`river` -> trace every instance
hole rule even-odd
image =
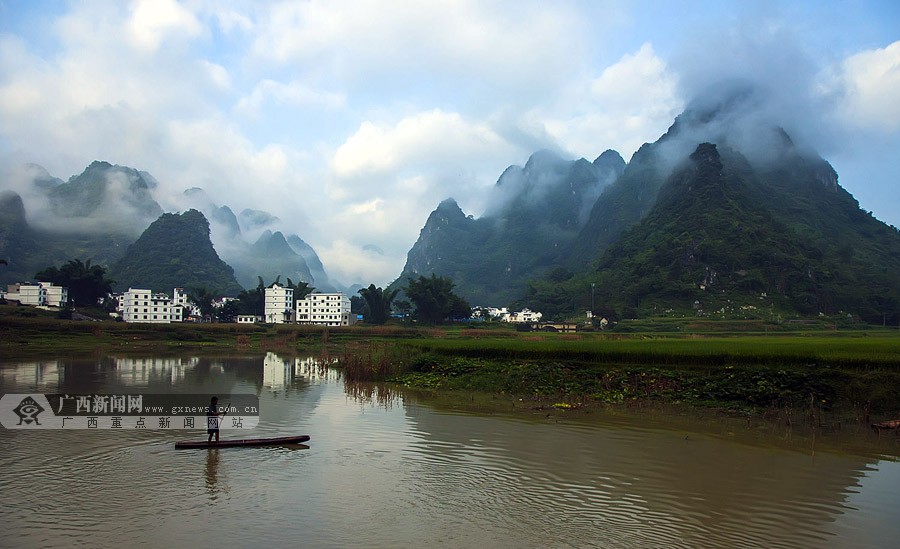
[[[96,357],[88,359],[61,358],[0,364],[0,394],[186,393],[258,395],[259,426],[246,432],[222,431],[223,438],[309,434],[308,444],[289,447],[175,450],[175,441],[206,438],[203,429],[0,429],[0,547],[189,547],[494,547],[894,547],[900,537],[900,436],[869,433],[859,427],[801,436],[776,425],[749,425],[742,420],[646,410],[504,412],[502,405],[489,409],[384,387],[344,384],[339,372],[311,360],[268,356],[165,358]]]

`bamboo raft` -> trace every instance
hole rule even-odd
[[[874,423],[871,425],[872,429],[879,433],[882,430],[895,430],[900,429],[900,420],[892,420],[879,423]]]
[[[248,439],[227,439],[218,441],[194,441],[178,442],[174,445],[176,449],[193,449],[212,448],[274,446],[303,443],[311,438],[307,435],[280,437]]]

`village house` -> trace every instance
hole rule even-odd
[[[540,322],[543,313],[532,311],[525,307],[522,311],[510,313],[506,321],[512,323],[533,323]]]
[[[505,307],[501,308],[487,307],[477,307],[473,309],[478,310],[492,318],[503,322],[518,323],[533,323],[540,322],[543,313],[531,311],[527,307],[518,312],[511,312]]]
[[[274,324],[291,323],[294,319],[293,296],[294,289],[281,286],[274,283],[271,287],[265,289],[264,306],[264,310],[265,322]]]
[[[68,300],[68,289],[48,282],[38,282],[34,284],[17,283],[8,285],[8,291],[1,295],[8,301],[15,301],[22,305],[27,305],[41,307],[61,308],[65,306]]]
[[[306,298],[297,301],[296,310],[296,321],[301,324],[311,324],[331,326],[348,326],[356,323],[357,317],[350,312],[351,306],[349,297],[342,293],[317,293],[309,294]]]
[[[138,323],[162,323],[181,322],[183,318],[183,306],[176,303],[187,303],[183,289],[175,288],[173,294],[175,298],[170,298],[168,294],[160,293],[153,293],[150,289],[130,289],[117,298],[118,304],[118,310],[125,322]]]
[[[260,315],[248,315],[244,314],[242,315],[237,315],[235,318],[236,323],[241,324],[250,324],[261,323],[265,321],[265,317]]]

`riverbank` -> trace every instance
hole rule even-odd
[[[570,333],[518,332],[508,326],[461,327],[357,326],[338,328],[293,325],[167,324],[156,325],[60,320],[51,315],[0,306],[0,360],[18,360],[56,355],[81,356],[112,352],[131,356],[276,352],[280,354],[321,356],[335,359],[349,381],[387,381],[411,388],[435,391],[470,391],[521,398],[525,406],[563,411],[595,406],[647,402],[675,403],[751,414],[780,413],[789,419],[839,413],[877,420],[900,418],[900,334],[897,330],[856,327],[852,330],[835,330],[803,324],[799,331],[765,326],[751,333],[734,331],[741,326],[704,324],[705,332],[588,332]]]

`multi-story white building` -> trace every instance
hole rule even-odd
[[[5,299],[12,301],[17,301],[23,305],[54,307],[61,308],[65,306],[68,300],[67,287],[56,286],[48,282],[39,282],[36,284],[12,284],[8,285],[8,290],[5,294]]]
[[[314,293],[301,300],[297,300],[296,313],[297,322],[301,324],[312,324],[332,326],[344,326],[356,324],[356,315],[350,312],[351,306],[349,297],[342,293]]]
[[[264,314],[266,323],[275,323],[279,324],[292,322],[294,318],[293,297],[293,289],[284,287],[274,283],[271,287],[265,289]]]
[[[120,310],[124,322],[160,323],[181,322],[183,318],[183,310],[182,305],[178,305],[165,293],[154,293],[148,289],[130,289],[119,298]],[[178,288],[174,293],[178,296]]]

